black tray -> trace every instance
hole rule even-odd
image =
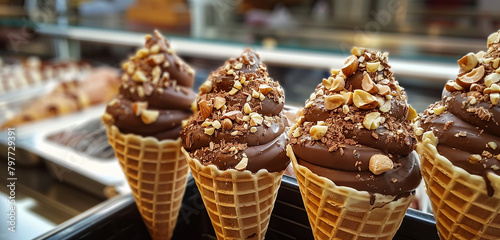
[[[150,239],[149,235],[135,204],[131,194],[122,196],[116,197],[87,211],[76,218],[57,227],[51,231],[37,238],[38,239]],[[304,240],[313,239],[309,223],[296,180],[284,175],[266,236],[266,240],[284,240],[299,239]],[[199,239],[216,239],[211,223],[193,178],[189,177],[187,186],[175,231],[172,240]],[[437,233],[433,216],[413,209],[409,209],[394,239],[401,240],[439,239]]]

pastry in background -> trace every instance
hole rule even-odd
[[[198,110],[189,120],[182,131],[183,151],[188,162],[218,239],[264,239],[284,171],[290,163],[284,149],[288,141],[287,132],[288,121],[283,111],[284,101],[284,92],[280,85],[269,77],[266,66],[260,62],[259,56],[250,49],[246,49],[240,57],[230,59],[222,66],[212,73],[201,87],[196,102]]]
[[[413,150],[415,142],[410,120],[417,115],[407,102],[406,94],[395,79],[388,63],[388,54],[357,48],[353,48],[342,69],[332,70],[331,76],[322,81],[308,99],[295,124],[290,131],[290,144],[287,148],[287,152],[291,159],[307,213],[315,239],[392,239],[396,233],[410,204],[414,198],[415,190],[421,181],[417,155]]]
[[[500,107],[499,103],[500,87],[500,30],[488,36],[487,44],[488,50],[475,53],[469,53],[459,60],[460,71],[456,79],[448,81],[444,88],[441,101],[431,105],[426,109],[415,126],[415,131],[418,140],[417,151],[421,157],[421,168],[436,221],[436,225],[441,239],[500,239]]]
[[[81,81],[73,81],[63,82],[57,85],[55,89],[48,94],[33,100],[31,104],[27,105],[20,113],[14,116],[3,123],[0,129],[17,126],[27,123],[72,113],[83,109],[95,104],[103,103],[109,101],[118,91],[118,87],[120,83],[118,72],[114,69],[106,67],[101,67],[93,70],[83,77]]]
[[[191,106],[197,96],[192,90],[194,79],[194,70],[175,54],[168,41],[156,30],[153,36],[145,35],[145,46],[137,51],[136,55],[132,57],[122,65],[124,71],[118,95],[109,102],[102,119],[107,131],[109,143],[113,148],[132,191],[136,203],[143,220],[153,239],[170,239],[174,230],[184,194],[189,168],[181,150],[180,132],[182,127],[182,121],[192,115]]]
[[[0,57],[0,93],[2,93],[25,88],[49,81],[69,81],[79,77],[83,73],[87,73],[93,69],[89,63],[82,61],[66,61],[48,62],[42,61],[37,57],[30,57],[23,60],[9,59],[4,62]]]

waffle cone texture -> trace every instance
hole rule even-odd
[[[143,220],[151,236],[154,240],[163,239],[170,239],[174,230],[185,190],[189,169],[183,155],[181,153],[181,139],[173,140],[165,140],[159,141],[155,138],[151,137],[143,137],[133,134],[122,134],[116,126],[112,125],[106,126],[109,143],[113,148],[132,191],[136,203]]]
[[[293,152],[292,148],[289,144],[287,147],[287,154],[291,159],[296,177],[315,240],[340,239],[344,240],[377,239],[392,239],[400,226],[407,209],[415,196],[412,195],[393,201],[395,196],[388,196],[379,194],[375,194],[375,201],[371,204],[371,195],[365,191],[359,191],[350,187],[338,186],[329,179],[319,176],[303,166],[299,165]]]
[[[423,133],[422,139],[417,145],[417,152],[419,153],[421,161],[421,170],[426,186],[427,193],[430,198],[433,211],[436,221],[436,225],[441,239],[500,239],[500,177],[494,174],[487,175],[495,194],[491,197],[487,196],[486,183],[482,176],[475,175],[471,175],[463,169],[453,165],[452,162],[438,153],[436,148],[438,140],[431,131]]]
[[[182,148],[200,193],[218,239],[220,240],[237,239],[264,239],[281,182],[282,176],[284,171],[277,173],[270,173],[266,170],[260,170],[255,174],[247,170],[239,171],[232,169],[221,171],[214,165],[203,166],[199,160],[191,158],[186,150]]]

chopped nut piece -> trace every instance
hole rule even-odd
[[[212,103],[205,100],[201,100],[198,104],[201,115],[203,119],[204,119],[208,118],[211,114],[213,110],[213,108]]]
[[[243,115],[242,120],[248,122],[246,121],[250,121],[250,116],[246,115],[248,116],[244,116]]]
[[[253,133],[257,132],[257,128],[253,126],[253,127],[250,128],[250,132]]]
[[[234,86],[233,84],[234,88],[235,88],[239,90],[241,90],[242,86],[240,82],[241,81],[235,80],[234,82]]]
[[[327,90],[329,90],[333,87],[332,86],[334,79],[333,77],[328,77],[330,78],[323,78],[322,83]]]
[[[458,64],[463,71],[467,72],[471,70],[477,66],[478,62],[478,60],[475,54],[471,52],[472,53],[469,53],[457,61]]]
[[[232,129],[232,121],[229,119],[227,118],[223,120],[222,125],[223,129],[229,130]]]
[[[372,80],[369,75],[370,74],[364,73],[362,81],[362,88],[363,90],[372,94],[378,93],[379,90],[375,83]]]
[[[331,71],[330,71],[332,75],[338,75],[339,74],[341,70],[339,69],[331,69]]]
[[[353,47],[351,51],[351,54],[359,57],[360,56],[364,54],[365,50],[364,48]]]
[[[240,134],[242,132],[238,131],[233,131],[232,133],[231,131],[231,136],[235,136]]]
[[[385,85],[377,84],[378,89],[378,91],[379,89],[378,94],[383,95],[387,95],[389,94],[391,89],[390,88],[389,86]]]
[[[369,169],[373,174],[378,175],[385,172],[393,169],[394,165],[392,161],[388,156],[380,154],[375,154],[370,158],[369,165]]]
[[[341,92],[339,93],[343,96],[345,100],[345,104],[349,105],[352,104],[353,100],[353,93],[351,92],[347,92],[347,91],[345,92]]]
[[[146,110],[148,107],[148,102],[136,102],[132,103],[132,109],[134,113],[136,116],[140,116],[143,110]]]
[[[308,100],[307,102],[306,100],[305,108],[307,108],[311,107],[314,103],[313,101]]]
[[[379,110],[384,113],[386,113],[390,111],[392,107],[392,101],[385,101],[383,105],[381,106],[380,106]]]
[[[210,128],[205,128],[204,131],[205,134],[209,135],[213,135],[214,131],[215,133],[215,128],[213,127],[208,127]]]
[[[244,171],[246,168],[248,164],[248,159],[247,157],[243,157],[239,163],[235,166],[235,169],[239,171]]]
[[[259,86],[259,90],[262,94],[267,95],[272,89],[273,88],[266,84],[262,84]]]
[[[150,47],[150,52],[153,54],[155,54],[159,52],[160,50],[160,46],[157,44],[155,44]]]
[[[484,75],[485,69],[483,65],[480,66],[474,69],[466,74],[461,76],[456,79],[457,84],[466,89],[468,89],[473,83],[477,83],[478,82],[482,79]]]
[[[141,70],[137,70],[134,74],[133,77],[132,77],[134,81],[139,82],[146,82],[147,80],[147,78],[145,74]]]
[[[249,104],[250,103],[245,103],[243,109],[246,114],[248,114],[252,112],[252,110]]]
[[[344,114],[347,114],[349,112],[349,108],[348,105],[343,105],[342,110]]]
[[[251,126],[260,125],[262,124],[263,120],[263,119],[262,115],[261,115],[257,113],[253,113],[251,114],[250,115],[250,119],[251,117],[250,122]]]
[[[356,56],[352,55],[346,59],[346,60],[344,65],[342,69],[342,73],[347,77],[351,76],[353,74],[357,71],[358,65],[358,59]]]
[[[212,122],[212,126],[216,129],[220,129],[222,125],[221,124],[218,120],[216,120]]]
[[[333,81],[330,89],[331,91],[336,92],[343,90],[345,86],[345,80],[341,77],[336,77]]]
[[[212,125],[212,121],[208,120],[210,119],[205,119],[205,120],[201,125],[201,127],[205,127],[210,126]]]
[[[234,67],[234,69],[238,70],[242,68],[243,64],[240,62],[241,63],[237,63]]]
[[[155,110],[150,110],[144,109],[143,111],[142,109],[141,118],[142,122],[146,124],[151,124],[155,122],[159,116],[159,111]]]
[[[418,117],[418,115],[415,109],[414,109],[410,104],[409,109],[406,119],[408,120],[412,120]]]
[[[482,159],[481,155],[477,154],[473,154],[469,156],[468,160],[473,163],[478,162]]]
[[[358,89],[354,90],[353,98],[353,102],[355,106],[361,109],[372,109],[376,107],[377,107],[378,103],[377,99],[374,96],[367,92],[362,90]]]
[[[369,130],[373,130],[377,129],[380,125],[381,121],[380,114],[379,112],[371,112],[364,117],[363,124],[364,127]]]
[[[452,81],[448,81],[445,85],[445,89],[449,92],[457,91],[461,91],[465,89],[464,88],[457,84],[455,81],[451,80]]]
[[[492,67],[496,69],[497,68],[499,67],[500,63],[500,58],[496,58],[493,62]]]
[[[444,106],[441,106],[433,109],[433,113],[436,115],[439,115],[444,112],[445,108]]]
[[[119,105],[119,101],[115,98],[114,98],[108,103],[108,107],[109,106],[117,107]]]
[[[497,143],[492,141],[487,143],[489,144],[488,145],[491,149],[496,150],[497,148]]]
[[[421,136],[423,134],[424,130],[424,129],[419,127],[415,129],[415,135],[417,136]]]
[[[490,94],[490,100],[493,105],[497,105],[499,102],[500,97],[500,93],[494,93]]]
[[[499,82],[500,80],[500,74],[495,72],[493,73],[492,73],[486,76],[484,80],[486,86],[489,87],[493,84]]]
[[[497,33],[499,32],[495,32],[491,34],[490,34],[487,39],[487,44],[488,48],[492,46],[494,44],[499,42],[500,34]]]
[[[137,86],[137,94],[139,98],[143,98],[145,94],[143,86]]]
[[[265,98],[264,94],[260,93],[259,98],[262,102]]]
[[[213,85],[211,81],[208,80],[206,81],[200,86],[199,91],[202,93],[210,93],[212,91],[212,87]]]
[[[229,69],[227,72],[228,75],[233,75],[234,74],[234,70],[233,69]]]
[[[260,93],[254,90],[252,90],[252,97],[255,98],[259,98],[260,94]]]
[[[227,93],[232,96],[233,95],[235,95],[238,91],[238,89],[234,88],[233,88]]]
[[[367,72],[376,72],[378,70],[380,63],[381,62],[372,62],[374,63],[369,62],[366,66]]]
[[[136,53],[136,57],[141,58],[143,58],[149,55],[149,50],[145,48],[143,48],[139,49]]]
[[[322,89],[319,89],[316,93],[317,96],[321,96],[325,94],[324,93]]]
[[[295,137],[299,137],[300,135],[300,127],[298,127],[293,131],[292,136]]]
[[[322,126],[316,125],[311,127],[310,132],[311,138],[315,140],[320,140],[326,133],[328,129],[328,126]]]
[[[215,97],[214,102],[214,106],[216,109],[220,109],[225,105],[226,101],[226,99],[222,97]]]
[[[345,100],[343,96],[339,94],[333,94],[335,95],[326,96],[324,99],[324,105],[327,110],[332,110],[337,108],[345,103]]]
[[[484,89],[483,93],[485,94],[496,93],[500,93],[500,86],[497,84],[492,84],[491,86],[485,89]]]

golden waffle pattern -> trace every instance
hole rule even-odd
[[[376,194],[374,203],[370,205],[370,194],[365,191],[358,191],[349,187],[336,186],[331,180],[317,175],[310,171],[309,169],[298,164],[290,144],[287,147],[287,153],[292,162],[301,194],[313,233],[316,240],[337,239],[347,240],[376,239],[393,239],[402,221],[408,207],[414,198],[414,194],[393,202],[394,196],[387,196]]]
[[[191,158],[184,148],[182,150],[189,164],[194,179],[199,190],[218,239],[264,239],[268,226],[271,215],[281,182],[283,171],[279,173],[270,173],[266,170],[261,170],[254,174],[247,170],[243,171],[239,171],[232,169],[221,171],[214,165],[203,166],[198,160]]]
[[[109,143],[113,148],[132,191],[138,208],[147,227],[153,239],[170,239],[173,233],[176,224],[184,193],[189,169],[184,157],[180,152],[181,146],[180,138],[177,140],[164,140],[159,143],[157,139],[149,137],[144,138],[133,134],[121,134],[116,126],[107,127]]]
[[[441,239],[459,239],[463,240],[476,239],[500,239],[500,194],[496,190],[493,197],[488,197],[486,188],[486,184],[482,177],[473,175],[460,168],[456,167],[446,158],[438,154],[436,147],[437,142],[428,138],[435,138],[430,131],[423,136],[423,141],[417,144],[417,151],[420,155],[421,163],[421,169],[436,220],[436,225]],[[490,181],[497,181],[500,185],[500,180],[498,176],[490,176]]]

